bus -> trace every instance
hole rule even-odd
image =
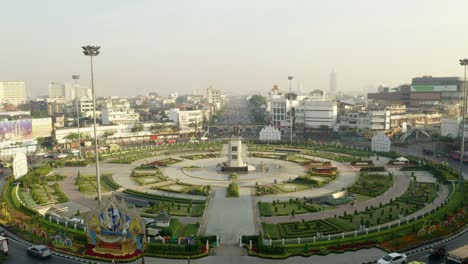
[[[468,244],[461,247],[455,249],[448,252],[447,257],[447,264],[467,264],[468,262]]]

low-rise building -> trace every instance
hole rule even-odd
[[[202,111],[198,110],[181,110],[177,108],[174,108],[169,111],[169,119],[173,121],[177,125],[179,129],[179,133],[183,134],[199,132],[201,130],[203,123],[203,116]]]
[[[130,104],[127,99],[119,98],[111,98],[103,103],[101,107],[101,119],[103,125],[108,125],[112,124],[121,125],[134,124],[139,121],[139,117],[138,113],[135,113],[133,109],[130,108]]]
[[[304,130],[311,129],[324,129],[337,130],[336,122],[337,124],[337,104],[335,101],[315,100],[305,100],[298,105],[295,114],[295,123],[297,128],[303,127]]]

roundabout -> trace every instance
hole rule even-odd
[[[112,195],[129,204],[129,208],[137,207],[133,213],[143,217],[146,224],[164,213],[170,217],[171,225],[158,229],[168,233],[163,238],[177,250],[158,255],[166,247],[156,235],[144,240],[147,248],[144,253],[150,256],[173,257],[177,255],[195,253],[184,250],[183,244],[188,238],[196,237],[198,247],[195,255],[224,254],[225,250],[241,243],[250,255],[255,256],[285,258],[299,253],[305,256],[313,254],[346,251],[348,247],[354,249],[373,247],[377,245],[394,250],[402,248],[401,240],[415,233],[414,243],[433,237],[425,230],[437,230],[438,236],[465,224],[467,214],[461,209],[466,208],[465,194],[456,191],[457,187],[448,182],[453,172],[448,168],[438,164],[397,166],[392,163],[393,157],[376,156],[372,153],[333,146],[325,146],[326,152],[321,145],[275,147],[266,145],[242,144],[241,165],[255,168],[248,171],[222,171],[220,165],[229,160],[229,144],[201,145],[192,144],[165,148],[160,147],[131,149],[115,154],[101,163],[102,185],[105,197]],[[20,180],[20,187],[10,184],[6,193],[13,194],[18,191],[19,207],[13,203],[7,204],[14,221],[25,235],[31,227],[53,236],[56,225],[66,229],[73,213],[66,215],[65,210],[75,210],[83,218],[98,205],[93,188],[94,166],[83,167],[66,167],[43,170],[47,176],[48,182],[39,181],[31,176],[44,173],[34,171]],[[76,248],[82,247],[85,226],[79,225],[70,238]],[[34,225],[31,218],[19,217],[18,210],[24,215],[39,215],[42,220]],[[51,214],[46,208],[63,208]],[[229,190],[237,190],[237,195],[229,196]],[[48,199],[55,201],[56,205],[47,205]],[[361,168],[351,164],[370,164]],[[145,228],[154,229],[153,223]],[[209,251],[213,246],[220,249]],[[130,156],[130,162],[123,163]],[[45,212],[44,218],[39,212]]]

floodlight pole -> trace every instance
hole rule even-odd
[[[96,97],[94,85],[93,61],[93,57],[99,55],[99,51],[100,47],[98,46],[94,46],[88,45],[82,47],[84,55],[90,57],[91,75],[91,81],[93,105],[93,123],[94,129],[95,151],[96,172],[97,190],[99,204],[101,201],[101,192],[100,173],[99,163],[98,140],[97,135],[96,112]]]
[[[466,82],[466,76],[468,61],[468,59],[461,59],[460,61],[460,65],[465,67],[464,68],[464,73],[463,92],[462,113],[462,117],[461,134],[460,155],[459,176],[459,190],[463,191],[463,166],[464,154],[465,132],[465,117],[467,109],[466,102],[467,95]]]

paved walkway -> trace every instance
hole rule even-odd
[[[409,176],[395,168],[391,168],[387,169],[394,175],[394,182],[393,186],[382,195],[366,201],[354,204],[354,207],[347,204],[342,205],[338,208],[322,212],[308,213],[295,216],[297,221],[303,219],[307,221],[328,218],[333,218],[335,214],[338,216],[342,215],[345,211],[349,214],[353,214],[355,210],[364,211],[366,207],[372,207],[370,206],[378,207],[380,203],[385,204],[390,202],[390,199],[394,200],[401,195],[408,189],[410,182]],[[262,222],[271,223],[275,223],[292,222],[290,216],[276,216],[272,217],[261,217]]]
[[[238,243],[240,235],[253,235],[257,233],[255,226],[252,202],[252,194],[250,188],[240,188],[240,198],[230,198],[226,197],[227,188],[216,188],[214,191],[214,195],[209,201],[206,214],[206,220],[202,223],[207,226],[202,228],[206,235],[220,235],[220,244],[232,245]]]

